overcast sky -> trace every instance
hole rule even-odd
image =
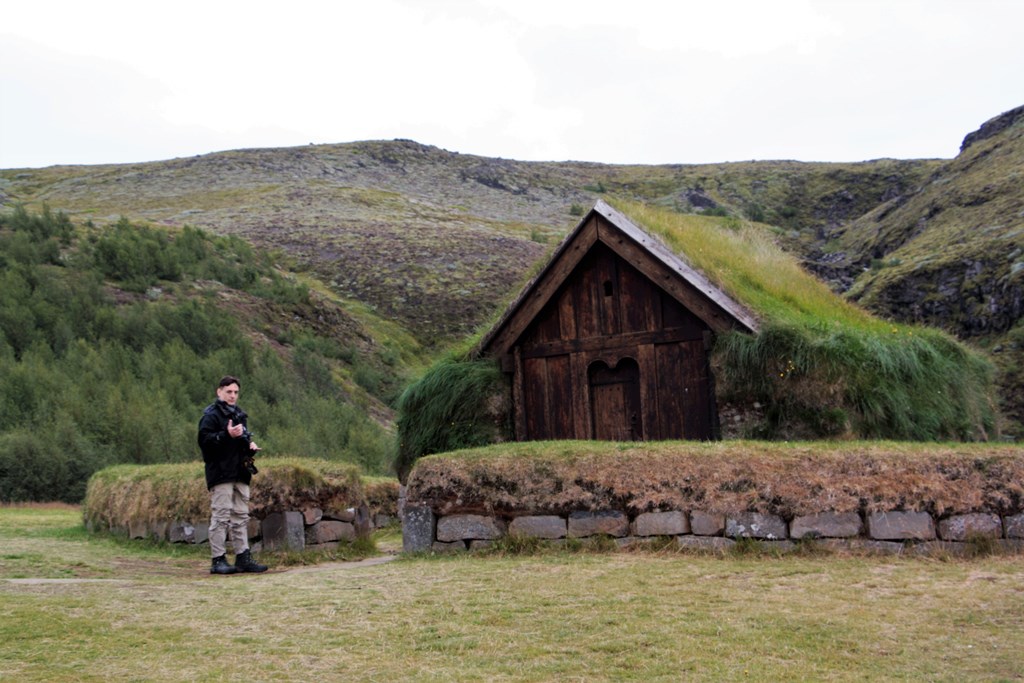
[[[963,137],[989,118],[1024,103],[1024,2],[1016,0],[755,1],[535,0],[192,1],[26,0],[2,5],[0,25],[0,168],[149,161],[233,149],[405,138],[463,153],[527,160],[580,160],[610,163],[693,163],[759,159],[828,161],[955,156]]]

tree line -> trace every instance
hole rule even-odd
[[[189,226],[177,231],[134,224],[124,219],[110,226],[76,225],[64,214],[46,209],[34,214],[18,206],[0,215],[0,501],[81,501],[89,475],[111,464],[177,462],[199,459],[194,435],[202,408],[212,401],[217,380],[226,373],[243,378],[242,404],[250,414],[254,431],[267,452],[356,462],[368,473],[387,473],[394,448],[393,439],[357,405],[339,381],[337,368],[354,359],[341,340],[319,338],[306,330],[292,331],[284,352],[251,342],[252,322],[220,303],[216,293],[235,289],[281,310],[312,305],[308,289],[277,271],[273,255],[254,249],[241,238],[215,236]]]

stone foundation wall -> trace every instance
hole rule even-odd
[[[795,541],[818,539],[827,547],[871,550],[885,552],[965,552],[975,543],[982,542],[1010,549],[1024,550],[1024,514],[1008,516],[982,512],[937,518],[926,512],[889,511],[866,514],[827,512],[787,519],[771,514],[747,513],[732,516],[698,510],[650,512],[632,516],[617,510],[571,512],[567,515],[525,515],[510,517],[469,514],[436,515],[429,506],[407,504],[402,510],[403,550],[407,552],[439,552],[462,551],[485,547],[503,537],[511,535],[557,543],[602,535],[614,539],[620,547],[660,537],[674,538],[679,547],[713,550],[725,550],[741,539],[755,539],[768,547],[785,551],[796,547]]]
[[[255,552],[279,550],[299,551],[337,548],[340,543],[368,537],[376,526],[388,525],[393,517],[380,514],[372,517],[367,508],[363,506],[340,511],[325,511],[318,508],[309,508],[299,511],[271,512],[261,519],[251,516],[248,529],[250,546]],[[135,539],[147,539],[165,542],[201,544],[209,541],[209,518],[198,521],[186,521],[178,520],[153,523],[133,523],[127,528],[104,529],[116,535]]]

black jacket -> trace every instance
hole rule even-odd
[[[244,426],[247,434],[247,414],[237,406],[231,407],[225,402],[219,399],[206,408],[199,423],[198,442],[204,459],[206,483],[209,489],[221,483],[238,482],[250,484],[252,476],[245,466],[246,461],[251,457],[249,445],[250,439],[246,436],[234,438],[227,433],[228,420]]]

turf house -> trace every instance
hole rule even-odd
[[[688,215],[635,203],[599,201],[557,247],[539,271],[470,351],[437,361],[399,400],[399,454],[396,468],[402,478],[421,455],[509,440],[668,440],[854,438],[921,440],[986,440],[996,435],[991,363],[942,331],[881,321],[832,292],[774,244],[770,227],[729,218]]]
[[[515,300],[499,323],[482,339],[480,354],[498,359],[512,386],[513,435],[519,440],[590,439],[625,441],[664,439],[710,440],[721,436],[708,354],[714,334],[731,330],[757,332],[756,318],[678,257],[606,203],[600,201],[560,245],[533,283]]]

